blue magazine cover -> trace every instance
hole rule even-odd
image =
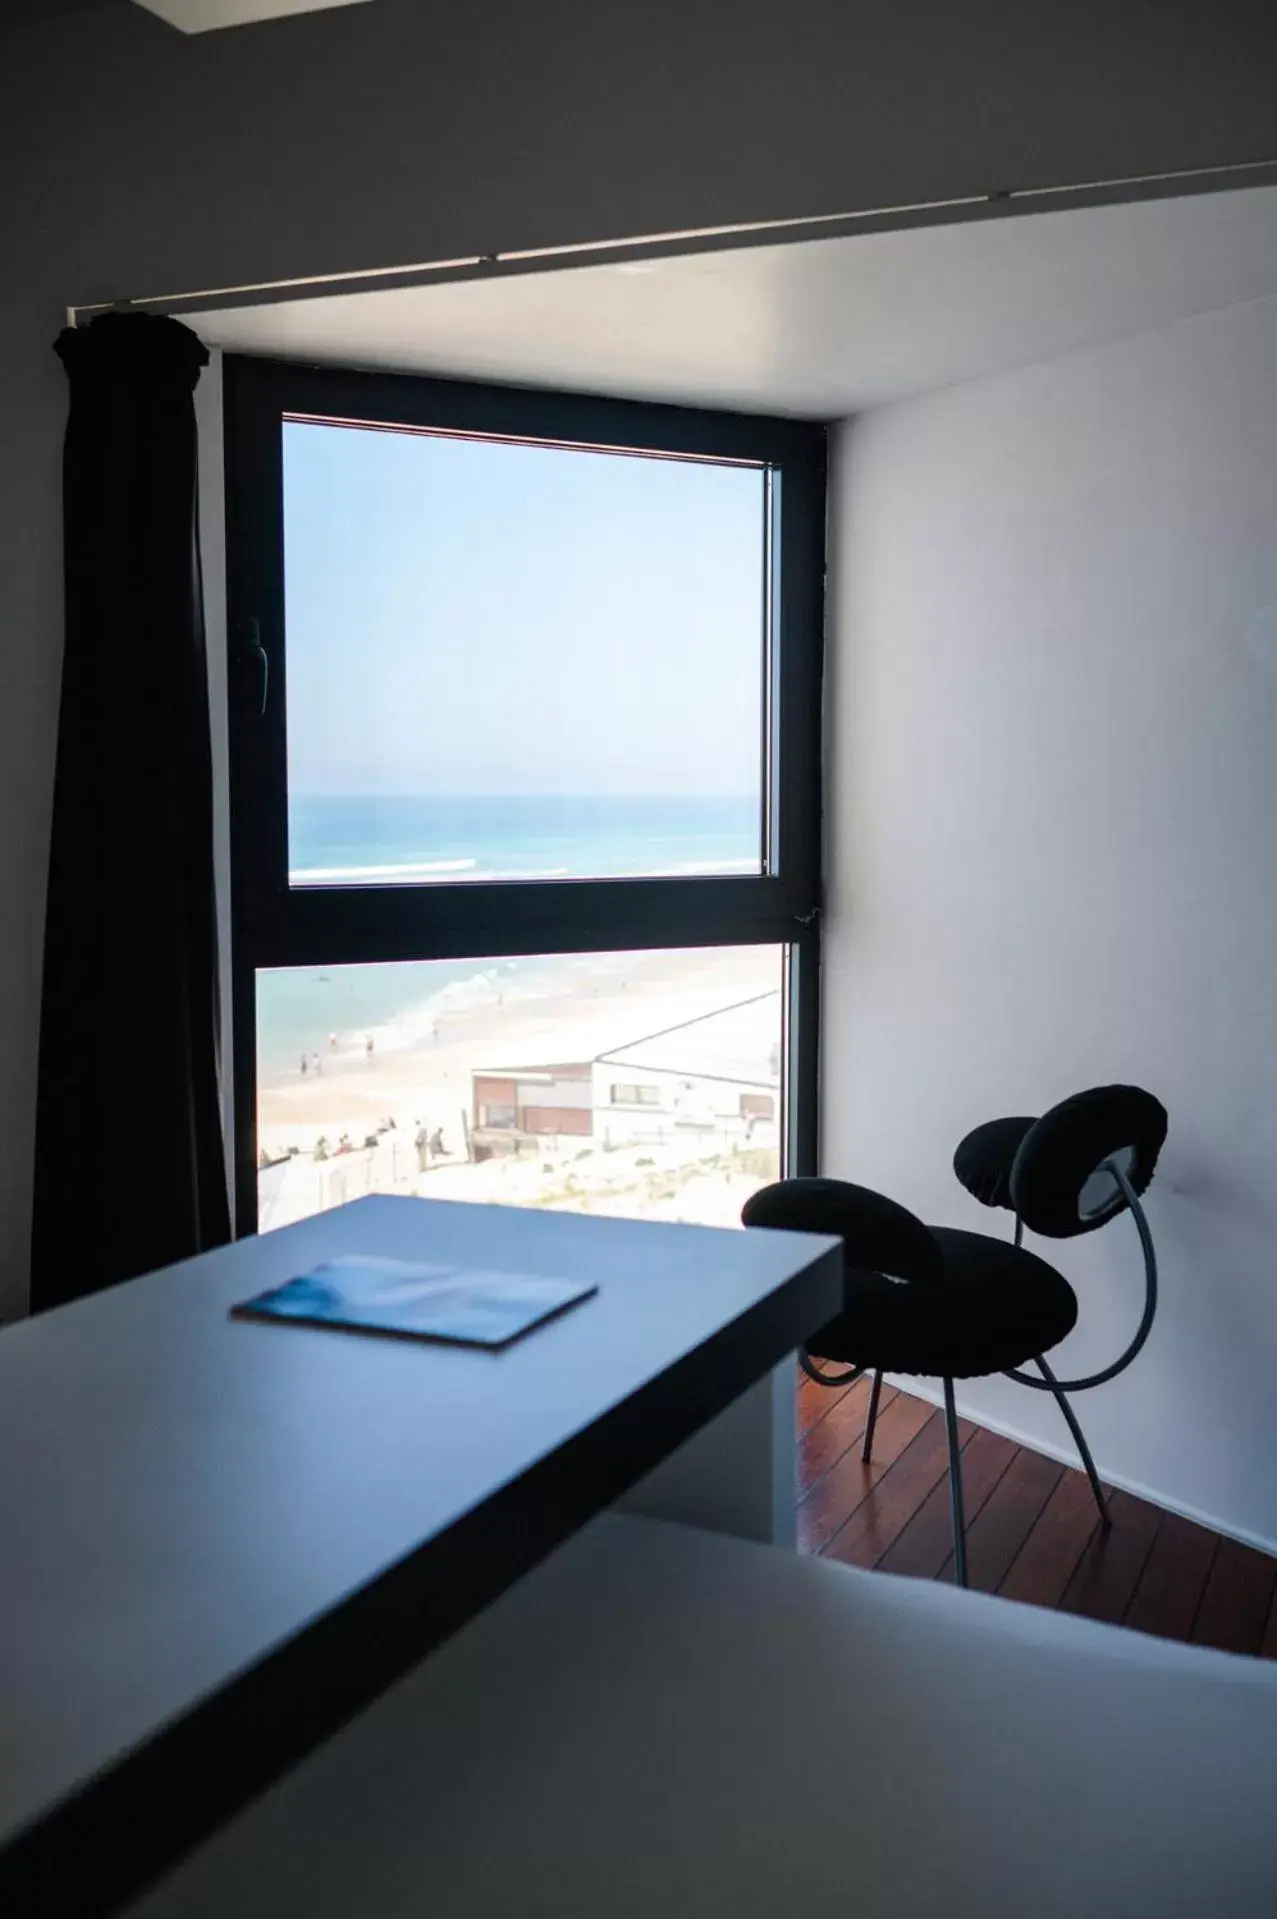
[[[505,1347],[545,1321],[597,1292],[596,1285],[548,1277],[366,1256],[343,1256],[234,1306],[231,1316],[302,1324],[339,1330],[492,1348]]]

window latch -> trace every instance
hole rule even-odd
[[[259,716],[264,717],[267,710],[270,673],[269,656],[261,638],[260,621],[253,617],[247,623],[248,646],[247,653],[258,669],[260,690],[258,704]]]

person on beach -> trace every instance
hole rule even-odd
[[[367,1061],[371,1063],[374,1053],[374,1038],[372,1034],[365,1035],[365,1052]]]
[[[307,1055],[303,1054],[300,1060],[300,1072],[302,1076],[306,1075],[308,1071],[309,1061]]]
[[[429,1138],[426,1128],[419,1122],[414,1138],[414,1145],[417,1151],[419,1171],[424,1172],[428,1167],[428,1152]]]

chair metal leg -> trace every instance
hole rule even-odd
[[[1111,1529],[1112,1522],[1100,1480],[1083,1432],[1065,1393],[1043,1357],[1037,1356],[1035,1363],[1050,1389],[1068,1426],[1087,1474],[1099,1513],[1102,1530]]]
[[[872,1385],[868,1413],[862,1450],[862,1462],[870,1462],[878,1412],[883,1374],[881,1370],[875,1370]]]
[[[958,1431],[953,1379],[945,1378],[943,1382],[944,1391],[954,1549],[955,1578],[958,1585],[966,1587],[968,1583],[966,1555],[965,1518],[960,1443]]]

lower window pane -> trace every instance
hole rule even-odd
[[[735,1224],[748,1195],[780,1175],[785,1043],[784,948],[765,946],[266,970],[257,974],[258,1170],[259,1228],[275,1228],[373,1191],[725,1226]]]

